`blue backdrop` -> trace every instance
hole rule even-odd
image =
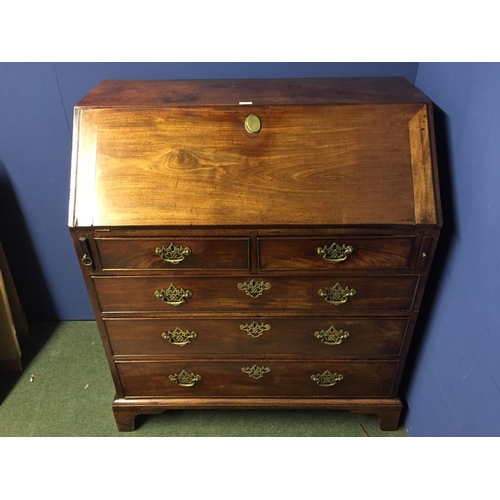
[[[425,324],[425,334],[415,366],[414,377],[408,395],[409,412],[406,425],[412,435],[457,436],[500,436],[500,251],[500,94],[500,64],[471,64],[419,63],[416,85],[434,101],[437,107],[438,140],[443,191],[444,224],[443,237],[434,271],[434,289],[426,299],[434,299]]]

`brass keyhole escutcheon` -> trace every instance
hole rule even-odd
[[[253,133],[257,133],[260,131],[261,127],[261,122],[259,118],[255,115],[251,114],[246,117],[246,118],[244,122],[245,128],[247,132],[253,134]]]

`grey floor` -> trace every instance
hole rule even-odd
[[[30,325],[31,343],[22,346],[25,366],[22,374],[0,374],[0,436],[53,436],[192,437],[243,437],[250,436],[273,437],[403,437],[408,435],[403,423],[396,432],[381,432],[376,417],[372,415],[352,414],[346,411],[271,410],[229,411],[214,410],[172,411],[157,415],[138,417],[136,431],[129,433],[121,433],[117,431],[110,406],[115,392],[95,322],[74,322],[38,323]]]

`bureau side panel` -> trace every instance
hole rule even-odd
[[[72,239],[75,249],[77,258],[79,263],[98,328],[109,366],[115,387],[117,397],[122,397],[123,393],[121,383],[117,369],[113,361],[113,354],[112,349],[102,317],[100,305],[91,275],[99,264],[93,259],[97,254],[97,250],[92,236],[92,232],[81,229],[70,229]]]

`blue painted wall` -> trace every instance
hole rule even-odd
[[[67,227],[67,218],[70,172],[72,117],[73,105],[104,78],[133,79],[248,78],[337,76],[404,76],[414,83],[418,63],[55,63],[0,63],[0,234],[21,300],[29,318],[33,320],[63,319],[67,320],[92,319],[92,313]]]
[[[426,334],[421,345],[408,395],[407,427],[411,436],[500,436],[500,160],[500,64],[460,63],[420,63],[415,84],[436,103],[445,226],[434,274],[434,289],[429,298],[435,299],[426,322]]]

